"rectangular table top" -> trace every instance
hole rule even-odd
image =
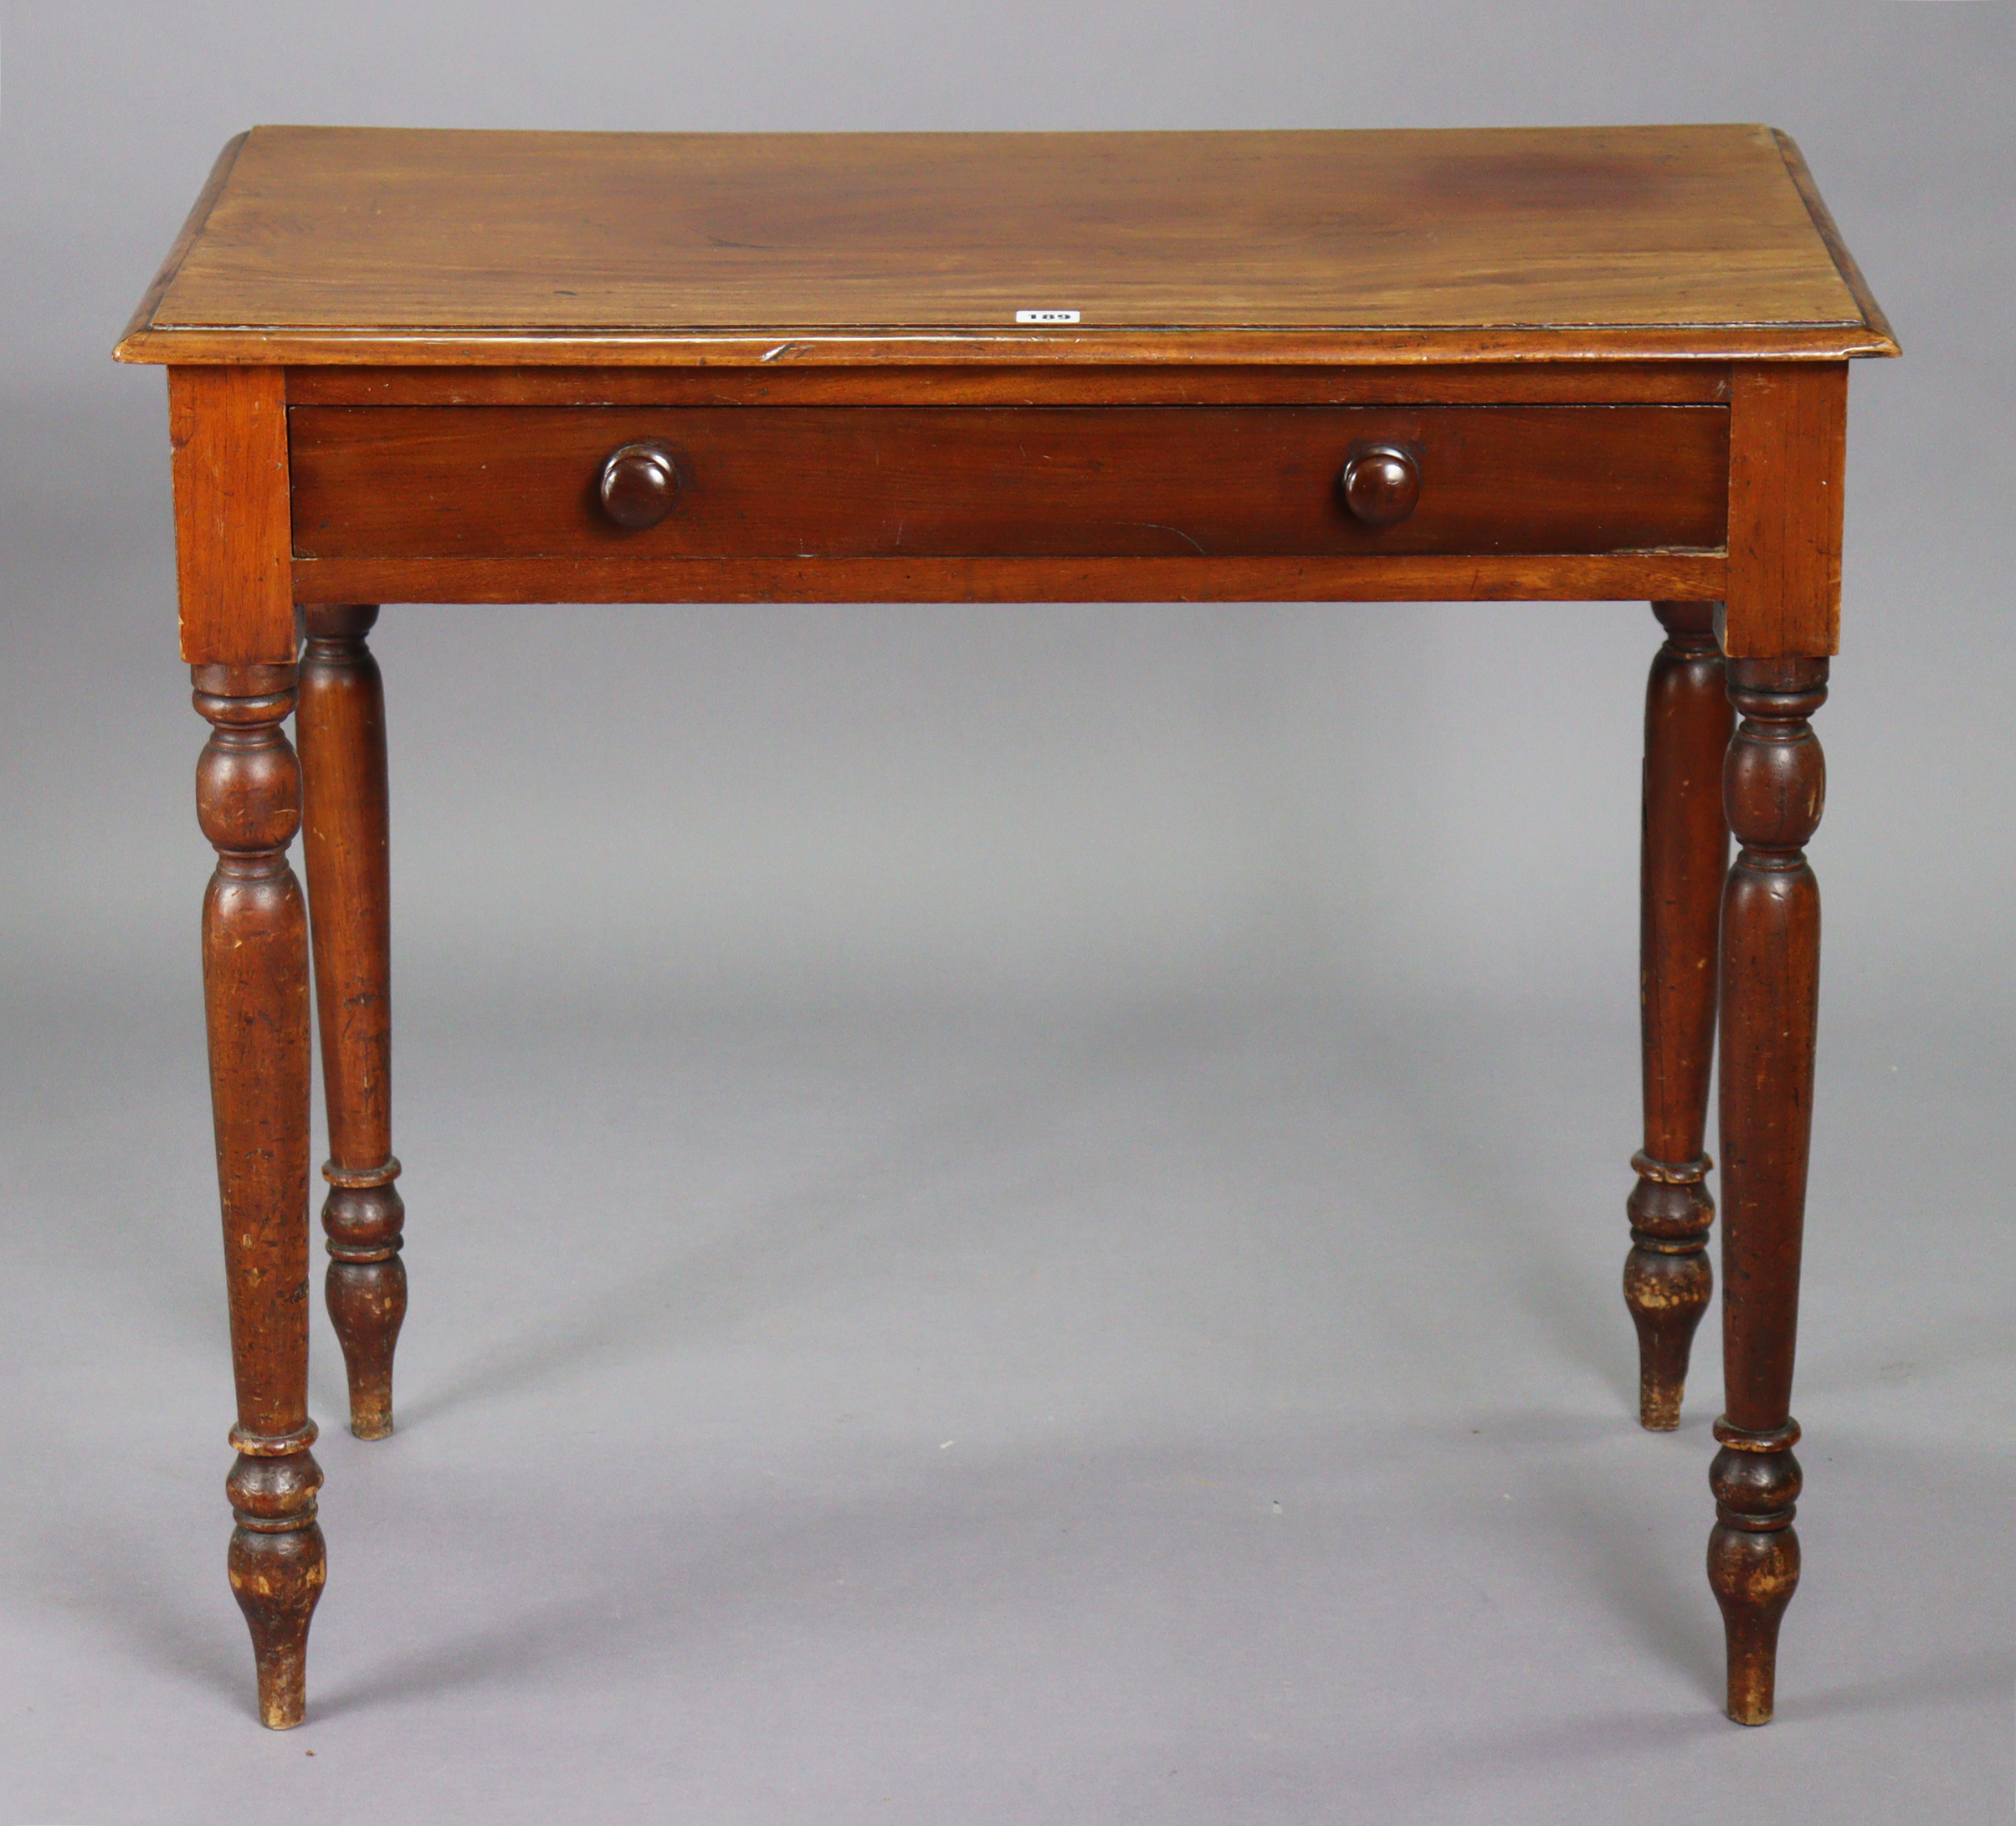
[[[1897,349],[1790,140],[1761,126],[1557,129],[928,134],[632,134],[261,126],[233,141],[116,353],[133,362],[417,364],[1013,362],[1393,362],[1657,357],[1834,359]]]

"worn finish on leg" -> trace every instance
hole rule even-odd
[[[1716,1024],[1717,918],[1729,854],[1721,777],[1734,719],[1713,628],[1715,603],[1660,602],[1651,605],[1668,634],[1652,664],[1647,686],[1642,805],[1640,984],[1644,1146],[1632,1162],[1639,1178],[1627,1203],[1633,1244],[1625,1261],[1623,1291],[1639,1340],[1641,1425],[1657,1431],[1677,1428],[1693,1337],[1711,1298],[1713,1276],[1706,1248],[1714,1215],[1704,1143]]]
[[[315,1514],[321,1473],[310,1450],[316,1432],[306,1413],[310,1050],[306,910],[285,852],[300,823],[300,770],[280,725],[295,703],[293,666],[194,667],[195,706],[214,726],[197,769],[198,821],[219,855],[203,907],[203,946],[210,1067],[239,1421],[230,1437],[239,1454],[226,1484],[237,1524],[228,1558],[230,1582],[254,1638],[261,1718],[274,1729],[294,1726],[303,1717],[305,1640],[325,1575],[325,1550]]]
[[[316,997],[331,1154],[323,1172],[331,1187],[321,1213],[330,1258],[325,1300],[346,1359],[352,1431],[359,1439],[380,1439],[392,1432],[392,1359],[407,1305],[407,1275],[401,1255],[404,1206],[394,1183],[401,1168],[392,1152],[387,752],[381,679],[366,638],[378,613],[376,606],[318,606],[310,608],[297,725],[305,780],[305,851],[311,910]]]
[[[1802,1481],[1790,1410],[1801,1243],[1810,1136],[1820,928],[1819,891],[1803,850],[1821,819],[1824,788],[1824,758],[1808,719],[1826,698],[1826,659],[1730,660],[1730,695],[1742,719],[1728,752],[1724,778],[1728,822],[1741,847],[1725,888],[1721,930],[1721,1141],[1723,1152],[1722,1300],[1726,1411],[1716,1430],[1721,1446],[1710,1475],[1719,1516],[1708,1552],[1709,1577],[1724,1615],[1728,1647],[1728,1712],[1740,1723],[1762,1724],[1772,1715],[1778,1623],[1799,1578],[1798,1545],[1791,1525]]]

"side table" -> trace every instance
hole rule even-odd
[[[182,653],[212,733],[197,766],[198,820],[218,855],[202,921],[209,1052],[237,1396],[229,1577],[252,1632],[264,1721],[282,1728],[303,1717],[306,1632],[326,1576],[307,1408],[310,948],[329,1117],[326,1304],[346,1360],[354,1432],[390,1433],[392,1356],[408,1300],[391,1118],[387,759],[381,680],[367,641],[381,603],[1649,599],[1664,628],[1647,697],[1641,928],[1644,1116],[1624,1291],[1639,1337],[1643,1424],[1676,1427],[1692,1336],[1711,1293],[1706,1109],[1719,1028],[1724,1401],[1707,1572],[1726,1624],[1730,1716],[1770,1717],[1779,1622],[1799,1577],[1791,1382],[1813,1082],[1820,910],[1804,849],[1822,814],[1823,756],[1811,727],[1837,644],[1848,360],[1899,351],[1791,141],[1762,126],[1561,130],[979,135],[624,135],[259,127],[229,144],[115,355],[168,367]],[[303,832],[306,901],[287,855]]]

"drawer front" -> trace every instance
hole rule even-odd
[[[849,406],[701,408],[298,407],[290,413],[295,552],[298,558],[1141,557],[1593,553],[1721,548],[1726,531],[1728,412],[1721,406],[896,408]],[[603,464],[620,447],[649,439],[669,449],[679,480],[673,508],[657,525],[631,530],[613,520],[599,494]],[[1374,444],[1397,447],[1418,468],[1418,495],[1405,519],[1379,527],[1356,517],[1339,482],[1347,462]]]

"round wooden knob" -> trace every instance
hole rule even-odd
[[[654,439],[628,444],[612,453],[603,464],[598,488],[604,510],[615,523],[631,530],[642,530],[659,523],[673,510],[682,482],[669,446]]]
[[[1352,456],[1342,470],[1339,484],[1347,505],[1356,519],[1372,527],[1388,527],[1408,518],[1418,503],[1421,484],[1419,464],[1411,454],[1395,444],[1380,444],[1366,447]]]

